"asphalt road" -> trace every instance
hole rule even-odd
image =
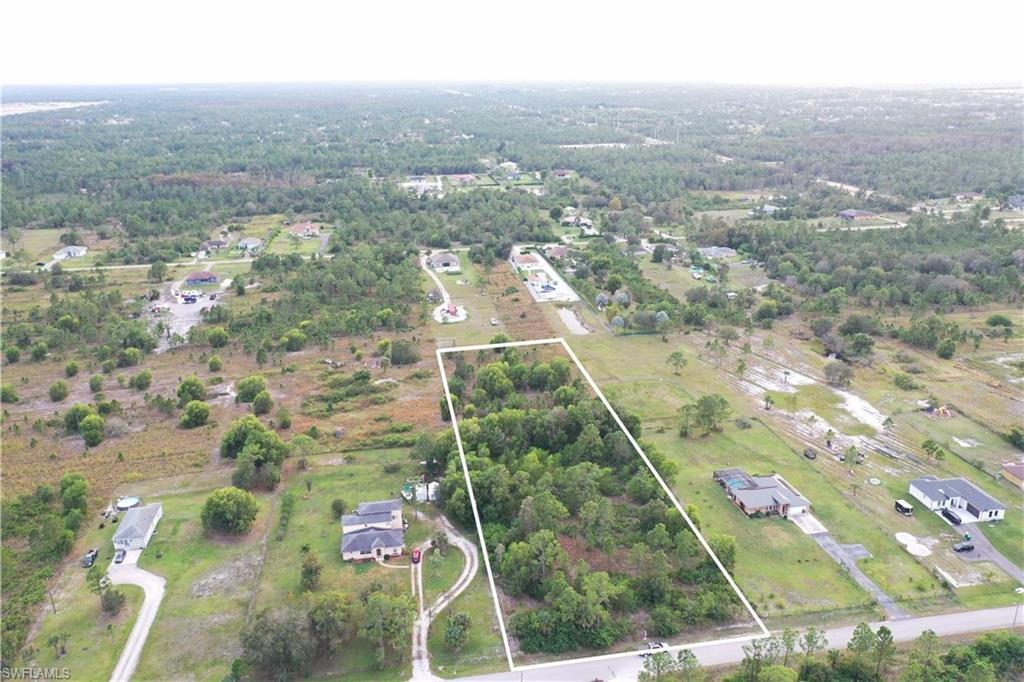
[[[138,663],[150,629],[154,621],[164,594],[166,579],[137,567],[136,562],[141,551],[135,550],[129,552],[124,563],[120,564],[111,563],[108,571],[108,575],[113,585],[129,584],[141,587],[144,592],[144,600],[134,626],[110,678],[111,682],[124,682],[130,679]]]
[[[906,619],[895,621],[871,623],[873,629],[883,625],[891,630],[896,641],[911,641],[930,628],[940,637],[997,629],[1024,628],[1024,605]],[[464,678],[489,682],[592,682],[597,679],[606,682],[636,681],[644,662],[638,655],[621,658],[587,661],[529,670],[519,670],[502,673]],[[716,666],[739,663],[743,658],[743,642],[730,642],[692,649],[703,666]],[[851,638],[854,625],[825,631],[830,649],[844,649]]]

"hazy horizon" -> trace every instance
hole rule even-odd
[[[443,12],[424,5],[322,7],[308,0],[294,0],[284,12],[272,5],[208,3],[183,0],[172,13],[119,0],[98,4],[61,1],[51,5],[13,5],[3,12],[8,30],[0,47],[0,82],[8,86],[44,86],[308,84],[710,84],[734,86],[867,88],[872,89],[1021,86],[1024,80],[1016,47],[1024,8],[981,0],[966,11],[962,3],[943,0],[922,7],[867,0],[852,10],[799,0],[779,8],[761,4],[683,7],[664,7],[647,0],[637,0],[619,9],[579,3],[550,4],[525,0],[510,8],[482,8],[465,0],[446,2]]]

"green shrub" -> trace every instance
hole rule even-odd
[[[100,415],[92,414],[82,419],[79,425],[79,432],[82,435],[86,445],[91,447],[97,445],[103,441],[105,434],[105,421]]]
[[[49,387],[48,393],[51,401],[56,402],[64,401],[69,394],[69,388],[65,381],[57,381]]]
[[[238,401],[245,403],[252,402],[258,394],[265,391],[267,387],[267,383],[265,377],[260,374],[254,374],[239,380],[235,387]]]
[[[70,378],[76,376],[79,371],[79,367],[78,363],[74,361],[69,361],[65,366],[65,373],[66,377]]]
[[[181,425],[185,428],[194,428],[206,424],[209,418],[210,412],[210,408],[208,404],[202,401],[194,400],[186,404],[181,421]]]

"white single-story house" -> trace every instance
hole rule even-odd
[[[911,480],[909,487],[910,494],[920,501],[929,509],[946,516],[943,512],[947,511],[962,523],[972,523],[1004,519],[1006,507],[970,482],[963,478],[939,479],[933,475]]]
[[[244,251],[254,251],[260,249],[264,243],[260,238],[248,237],[240,240],[238,244],[239,248]]]
[[[162,506],[159,502],[129,509],[120,522],[112,540],[115,549],[123,550],[141,549],[145,547],[155,530],[158,522],[162,517]]]
[[[69,245],[60,249],[53,254],[53,260],[63,260],[71,258],[81,257],[86,255],[88,251],[88,247],[80,245]]]
[[[342,516],[341,554],[344,560],[382,559],[386,557],[401,555],[404,550],[405,523],[402,514],[402,499],[389,500],[361,503],[353,514]]]
[[[461,269],[461,263],[459,257],[450,252],[439,252],[428,257],[427,260],[428,265],[438,272],[459,272]]]

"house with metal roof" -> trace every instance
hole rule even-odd
[[[85,256],[88,251],[88,247],[81,245],[69,245],[60,249],[53,254],[53,260],[63,260]]]
[[[155,530],[158,522],[162,517],[162,506],[159,502],[129,509],[120,522],[112,540],[115,549],[123,550],[141,549],[145,547]]]
[[[440,252],[430,255],[427,259],[428,265],[436,271],[441,272],[459,272],[461,269],[461,263],[459,257],[450,252]]]
[[[856,209],[847,209],[837,213],[836,216],[847,220],[862,220],[871,219],[877,217],[874,212]]]
[[[395,499],[360,503],[354,513],[342,516],[341,552],[344,560],[362,560],[369,559],[382,560],[387,557],[400,555],[404,550],[405,522],[402,515],[402,499]]]
[[[713,471],[713,479],[725,489],[730,500],[748,516],[760,515],[784,517],[807,513],[811,505],[810,501],[805,498],[783,478],[776,474],[769,476],[751,476],[741,469],[731,468]]]
[[[260,238],[248,237],[240,240],[238,244],[239,248],[244,251],[254,251],[259,249],[263,246],[263,242]]]
[[[1003,519],[1007,507],[964,478],[939,479],[933,475],[911,480],[908,491],[929,509],[949,518],[950,515],[959,520],[959,523],[973,523]],[[950,512],[947,516],[943,511]]]

